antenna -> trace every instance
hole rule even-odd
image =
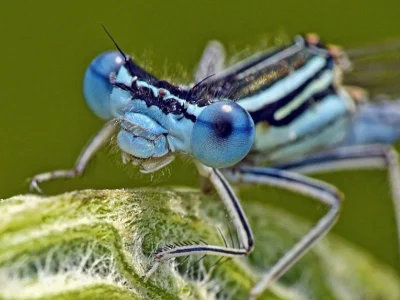
[[[135,73],[135,68],[132,61],[130,57],[125,54],[116,42],[115,40],[103,24],[101,24],[101,25],[106,33],[113,43],[124,59],[125,61],[125,65],[127,66],[128,70],[133,77]]]
[[[190,100],[189,98],[191,97],[196,88],[206,81],[208,79],[211,77],[212,77],[216,74],[212,74],[208,76],[201,80],[197,83],[191,88],[190,89],[187,95],[185,100]]]
[[[116,42],[115,40],[103,24],[101,24],[101,25],[106,33],[113,43],[122,56],[124,57],[125,61],[129,60],[128,59],[124,52],[122,50]]]

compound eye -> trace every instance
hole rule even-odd
[[[110,106],[110,95],[113,87],[110,81],[110,73],[117,73],[120,68],[123,64],[124,60],[120,53],[115,51],[111,52],[107,52],[100,55],[95,58],[87,69],[84,77],[83,90],[86,101],[90,109],[98,116],[103,119],[108,119],[112,118]]]
[[[234,165],[243,159],[251,149],[254,139],[255,132],[253,120],[247,111],[234,102],[228,101],[222,101],[211,104],[201,112],[193,128],[191,139],[192,150],[196,159],[202,163],[210,167],[219,168],[228,167]]]

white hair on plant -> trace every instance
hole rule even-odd
[[[159,267],[153,276],[145,283],[141,278],[151,265],[152,259],[150,255],[157,247],[177,243],[187,243],[200,238],[209,243],[233,243],[228,228],[233,226],[219,204],[191,190],[181,189],[151,189],[100,191],[93,190],[76,192],[48,198],[25,196],[14,197],[10,202],[6,201],[0,203],[0,215],[7,218],[0,221],[0,298],[20,300],[27,299],[61,297],[65,299],[76,299],[76,293],[84,292],[94,299],[100,292],[106,297],[116,294],[141,299],[202,299],[219,300],[243,298],[249,286],[269,264],[275,254],[283,251],[285,244],[306,231],[309,225],[278,209],[266,206],[262,203],[248,203],[247,209],[252,217],[258,237],[264,243],[250,259],[234,260],[214,266],[218,259],[209,255],[200,261],[201,256],[190,257],[183,265],[182,258],[172,259]],[[369,294],[378,299],[399,299],[400,291],[397,276],[363,253],[350,247],[337,238],[327,238],[317,245],[312,255],[305,258],[291,278],[284,282],[274,284],[269,291],[278,298],[287,300],[316,298],[316,293],[332,294],[336,297],[358,299],[357,295]],[[220,228],[221,235],[215,227]],[[237,244],[234,233],[233,240]]]
[[[80,288],[88,287],[99,284],[111,285],[135,292],[137,292],[121,274],[112,253],[104,253],[100,256],[97,252],[99,251],[97,242],[94,242],[74,248],[63,249],[60,245],[52,248],[43,255],[35,257],[24,257],[18,260],[14,263],[0,268],[0,297],[17,299],[32,298],[37,298],[48,295],[53,293],[58,294],[62,291],[78,290]]]

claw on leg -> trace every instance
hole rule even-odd
[[[30,181],[29,186],[29,190],[31,191],[35,191],[41,194],[43,193],[43,192],[39,186],[37,180],[33,179],[31,180]]]
[[[158,262],[157,260],[153,265],[146,273],[143,277],[142,277],[144,281],[147,281],[150,276],[154,273],[160,264],[159,260]]]
[[[67,170],[58,170],[50,172],[44,173],[39,174],[33,177],[30,183],[30,191],[35,190],[42,194],[42,191],[38,185],[43,182],[61,178],[74,178],[82,175],[86,168],[89,161],[100,148],[110,139],[112,135],[115,131],[117,127],[118,123],[114,118],[106,123],[103,127],[94,137],[83,150],[81,154],[75,164],[74,168]]]

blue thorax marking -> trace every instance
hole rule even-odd
[[[252,151],[247,159],[257,165],[269,162],[275,162],[284,161],[290,158],[303,156],[308,154],[323,147],[331,147],[339,144],[345,137],[346,131],[351,120],[349,111],[347,105],[341,98],[336,95],[329,95],[322,101],[316,104],[315,108],[306,110],[305,112],[290,124],[286,126],[264,128],[263,126],[257,127],[256,139]]]

